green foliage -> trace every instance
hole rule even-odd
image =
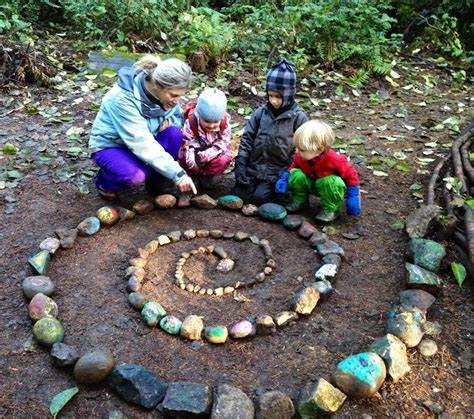
[[[50,404],[50,412],[54,419],[61,410],[79,391],[79,387],[72,387],[61,392],[56,395],[52,400]]]
[[[461,264],[452,261],[451,265],[451,269],[456,280],[459,286],[460,288],[466,278],[467,274],[465,267]]]

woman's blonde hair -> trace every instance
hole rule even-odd
[[[315,151],[320,149],[329,150],[335,141],[335,135],[331,127],[325,122],[318,120],[309,120],[299,127],[294,134],[293,143],[298,150],[305,151],[307,150],[311,151]]]
[[[133,65],[135,67],[141,69],[148,77],[154,80],[162,86],[166,88],[189,88],[192,81],[192,70],[186,63],[176,58],[170,58],[162,60],[157,56],[148,55],[143,57]]]

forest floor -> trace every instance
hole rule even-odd
[[[136,256],[138,249],[160,234],[179,229],[221,229],[225,231],[245,231],[269,240],[278,266],[272,276],[262,284],[226,297],[199,296],[178,289],[165,278],[172,278],[179,253],[217,240],[182,241],[160,250],[148,268],[155,279],[143,290],[147,297],[155,297],[181,320],[188,314],[203,315],[205,322],[230,324],[251,314],[274,313],[285,309],[288,298],[312,277],[320,261],[305,241],[278,225],[219,209],[201,210],[196,208],[159,210],[101,231],[91,238],[78,238],[73,250],[60,249],[52,260],[49,275],[56,284],[55,300],[59,307],[59,318],[66,329],[65,342],[78,348],[81,354],[94,349],[109,349],[118,363],[136,363],[147,367],[166,381],[186,380],[217,385],[223,383],[234,384],[253,398],[263,390],[282,390],[296,402],[299,391],[307,381],[321,376],[329,380],[336,364],[349,355],[365,351],[369,344],[386,333],[387,311],[397,303],[400,290],[404,289],[407,236],[402,226],[408,214],[420,205],[435,161],[448,153],[451,142],[470,118],[473,95],[467,84],[458,80],[454,71],[428,61],[400,61],[389,78],[358,89],[340,88],[336,73],[321,73],[315,78],[301,76],[299,101],[311,117],[327,120],[336,129],[338,150],[346,152],[359,171],[362,183],[363,214],[357,222],[345,217],[324,230],[345,249],[346,255],[331,298],[317,306],[315,313],[274,334],[241,341],[233,340],[219,347],[211,344],[196,345],[145,326],[127,300],[125,273],[129,259]],[[27,259],[38,251],[39,243],[60,227],[73,228],[105,204],[91,184],[96,170],[87,153],[87,136],[102,96],[115,79],[84,72],[63,75],[60,83],[50,88],[10,86],[2,92],[0,118],[0,148],[8,142],[17,148],[16,154],[0,153],[0,253],[2,257],[2,281],[0,327],[0,418],[48,417],[50,400],[59,392],[76,384],[70,373],[53,367],[47,350],[36,345],[21,288],[23,279],[32,274]],[[469,398],[472,393],[471,352],[474,323],[472,315],[472,280],[458,288],[448,266],[456,257],[449,242],[445,242],[448,252],[440,274],[444,289],[428,313],[428,320],[440,323],[443,332],[434,338],[440,350],[432,358],[424,358],[414,349],[408,349],[411,371],[397,385],[387,381],[375,396],[361,400],[349,399],[334,417],[436,417],[472,417]],[[128,418],[161,417],[159,411],[149,412],[121,401],[105,384],[92,387],[80,386],[80,392],[64,409],[59,417],[106,417],[119,409]],[[264,100],[250,88],[262,89],[249,73],[236,74],[224,88],[229,92],[236,151],[246,115]],[[257,272],[263,259],[258,248],[247,242],[228,240],[221,243],[238,265],[225,280],[231,282]],[[201,280],[213,286],[224,279],[214,278],[207,261],[196,261],[192,268],[201,272]],[[220,177],[218,189],[207,193],[216,197],[231,189],[233,172]],[[146,194],[142,189],[123,194],[121,205],[129,208]],[[317,199],[305,213],[311,219],[320,208]],[[362,234],[355,240],[345,239],[356,229]]]

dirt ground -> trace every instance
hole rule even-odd
[[[318,304],[314,314],[278,331],[275,335],[239,341],[231,340],[221,347],[205,343],[201,347],[144,326],[137,312],[127,302],[125,271],[129,259],[136,256],[138,249],[161,233],[189,228],[247,232],[270,241],[277,264],[275,271],[263,284],[225,297],[198,296],[178,289],[171,281],[179,254],[204,244],[221,244],[236,262],[236,268],[227,275],[214,275],[215,258],[197,259],[187,268],[202,271],[201,280],[215,287],[260,272],[263,262],[261,251],[249,241],[198,239],[178,242],[159,250],[147,268],[154,280],[147,283],[143,293],[157,299],[173,314],[182,319],[189,314],[203,315],[206,323],[230,324],[251,314],[276,313],[286,308],[288,298],[312,277],[319,263],[318,257],[304,240],[281,226],[223,210],[177,209],[159,210],[107,229],[90,238],[78,238],[73,249],[58,251],[51,263],[49,275],[55,282],[59,317],[66,330],[65,342],[78,348],[81,353],[96,349],[110,349],[118,363],[137,363],[147,367],[166,381],[186,380],[209,383],[215,388],[221,382],[236,385],[253,398],[262,391],[281,389],[296,401],[300,389],[309,380],[318,377],[329,379],[337,363],[351,354],[364,351],[373,340],[384,335],[388,311],[395,304],[404,285],[407,237],[403,230],[393,227],[418,206],[409,187],[415,183],[427,185],[427,172],[387,170],[390,176],[380,177],[367,168],[367,159],[411,148],[410,159],[422,155],[423,143],[435,140],[445,144],[453,139],[446,131],[429,132],[428,138],[418,130],[397,143],[384,142],[373,128],[387,123],[383,135],[396,135],[403,131],[403,123],[419,127],[426,118],[436,121],[447,119],[443,106],[469,100],[468,91],[451,92],[440,70],[438,86],[433,92],[434,101],[426,107],[415,106],[422,98],[398,93],[385,86],[370,86],[366,92],[383,89],[389,97],[374,114],[369,113],[368,94],[348,103],[334,98],[330,107],[309,109],[308,113],[333,121],[345,121],[337,130],[338,137],[347,140],[364,137],[366,142],[359,146],[367,157],[353,159],[361,175],[363,194],[362,236],[356,240],[346,240],[342,234],[355,231],[356,222],[345,217],[335,223],[332,236],[347,252],[335,285],[336,291],[328,301]],[[55,126],[40,115],[29,115],[23,111],[4,112],[1,117],[0,145],[10,142],[22,147],[33,139],[31,163],[17,187],[0,189],[0,252],[2,256],[2,280],[0,328],[0,418],[48,417],[49,404],[54,395],[76,384],[69,371],[59,370],[52,366],[48,351],[33,343],[26,302],[21,291],[21,281],[32,273],[26,260],[37,251],[39,243],[60,227],[73,227],[105,204],[91,187],[91,194],[81,194],[72,181],[55,181],[62,163],[77,163],[77,158],[63,153],[65,133],[71,126],[94,118],[95,112],[88,109],[89,97],[74,111],[74,121]],[[397,384],[385,383],[379,393],[368,399],[347,401],[334,417],[436,417],[427,406],[432,402],[441,404],[444,417],[472,417],[469,398],[472,391],[470,350],[474,325],[472,317],[472,281],[468,280],[459,288],[446,267],[456,258],[447,243],[449,250],[442,272],[443,292],[428,313],[428,320],[439,322],[443,331],[436,339],[440,351],[431,358],[424,358],[413,349],[408,350],[412,371]],[[94,387],[80,386],[80,392],[64,409],[60,417],[106,417],[118,409],[129,418],[161,417],[159,412],[152,412],[124,403],[105,384]],[[48,89],[30,88],[21,90],[14,98],[30,96],[46,105],[63,93]],[[43,147],[59,150],[63,159],[43,166],[37,157]],[[219,189],[210,193],[217,196],[231,187],[233,173],[219,179]],[[146,196],[143,190],[124,195],[121,205],[130,207],[135,200]],[[404,120],[387,118],[386,114],[402,105],[406,111]],[[318,202],[314,200],[305,214],[311,218],[318,209]],[[3,168],[10,168],[11,160],[4,156],[0,162]],[[85,168],[94,169],[88,158],[82,158]],[[66,101],[54,105],[67,108],[70,102]],[[236,112],[231,112],[236,121],[243,120]],[[14,109],[12,102],[5,109]]]

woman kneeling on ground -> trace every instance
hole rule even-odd
[[[175,185],[180,192],[197,192],[192,180],[181,167],[177,161],[179,152],[183,139],[181,128],[183,124],[182,111],[178,104],[181,97],[190,86],[192,74],[189,66],[175,57],[161,61],[158,57],[146,56],[137,62],[133,68],[123,68],[119,70],[119,78],[113,87],[105,96],[91,130],[89,144],[93,159],[100,168],[95,180],[96,187],[104,198],[113,199],[117,197],[117,192],[136,187],[144,182],[148,192],[152,195],[168,192]]]

